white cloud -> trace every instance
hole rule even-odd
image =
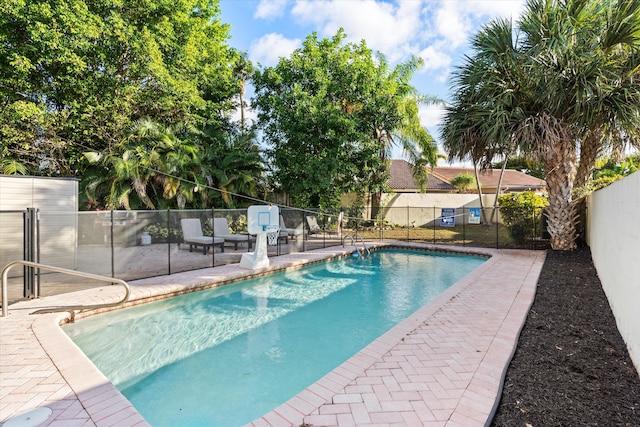
[[[406,55],[410,48],[409,44],[419,32],[421,24],[421,15],[422,1],[402,1],[394,4],[372,0],[354,0],[350,1],[340,0],[298,0],[292,10],[291,14],[302,23],[316,27],[320,36],[325,37],[332,37],[340,27],[344,28],[350,41],[358,42],[364,38],[369,48],[381,51],[392,60]]]
[[[288,39],[281,34],[273,33],[268,33],[252,43],[249,49],[249,56],[252,62],[261,64],[263,66],[272,66],[276,65],[281,57],[289,57],[293,51],[301,45],[301,39]]]
[[[288,4],[288,0],[261,0],[256,8],[254,14],[254,18],[263,19],[271,19],[279,17],[283,15],[286,8]]]
[[[508,18],[512,18],[516,20],[524,9],[525,5],[525,0],[504,0],[500,1],[490,0],[472,0],[464,2],[464,9],[468,10],[473,14],[477,16],[484,16]]]
[[[300,24],[309,26],[315,29],[321,37],[332,37],[342,26],[348,35],[348,41],[357,42],[364,39],[369,47],[384,53],[392,63],[406,59],[410,55],[422,56],[425,60],[425,70],[439,70],[438,81],[444,80],[452,62],[452,56],[459,56],[459,51],[479,28],[481,24],[496,16],[508,17],[512,16],[517,17],[524,7],[524,0],[398,0],[392,1],[370,0],[297,0],[291,9],[290,14]]]
[[[448,69],[452,62],[451,56],[447,53],[442,48],[439,44],[433,44],[427,47],[418,53],[418,56],[424,60],[424,65],[423,70],[429,70]]]
[[[274,66],[281,57],[289,57],[293,50],[301,45],[301,38],[315,30],[320,37],[333,37],[341,26],[346,31],[349,42],[359,42],[364,39],[368,47],[384,53],[392,65],[413,55],[423,58],[424,66],[414,77],[413,81],[419,91],[446,97],[446,81],[452,68],[460,61],[467,49],[469,40],[484,24],[497,17],[512,17],[515,21],[524,8],[525,0],[261,0],[256,9],[254,17],[274,20],[278,26],[276,31],[254,41],[249,48],[249,56],[251,60],[264,66]]]
[[[461,3],[449,1],[444,1],[434,15],[435,23],[435,27],[439,35],[447,41],[450,48],[454,49],[465,43],[471,30],[471,23],[467,15],[460,10]]]
[[[441,105],[428,105],[424,106],[420,106],[418,113],[422,126],[429,128],[434,128],[440,125],[440,124],[444,118],[445,112],[445,108]],[[433,135],[431,136],[437,137],[437,135]]]
[[[435,20],[433,25],[439,35],[449,42],[452,49],[456,48],[467,42],[472,35],[479,30],[479,25],[491,19],[499,17],[506,18],[513,18],[514,22],[519,17],[520,13],[524,10],[525,4],[524,0],[503,0],[499,1],[491,0],[467,0],[457,1],[445,0],[440,2],[433,16]]]

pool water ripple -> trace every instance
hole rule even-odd
[[[346,258],[187,295],[89,318],[68,326],[64,329],[98,367],[154,426],[171,425],[197,425],[235,426],[249,422],[285,401],[315,381],[422,306],[483,262],[482,258],[432,254],[403,250],[387,250],[373,253],[369,259]]]

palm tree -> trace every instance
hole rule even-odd
[[[233,74],[239,85],[239,93],[240,123],[240,131],[243,136],[246,130],[245,107],[245,102],[244,97],[246,90],[246,84],[255,70],[252,63],[248,58],[246,52],[242,52],[237,58],[233,66]]]
[[[457,89],[443,133],[450,154],[472,153],[472,157],[489,163],[498,150],[488,141],[500,141],[499,145],[513,151],[531,153],[542,160],[545,167],[549,201],[547,216],[552,249],[565,250],[575,248],[577,213],[572,199],[577,151],[583,139],[585,158],[592,144],[597,146],[599,139],[595,135],[605,131],[612,141],[620,140],[621,135],[637,135],[640,98],[638,72],[640,41],[640,1],[577,1],[532,0],[528,3],[517,32],[512,31],[510,23],[503,21],[493,21],[474,38],[474,54],[458,71],[455,82]],[[470,116],[461,119],[459,111],[470,111]],[[595,160],[585,159],[585,165]]]
[[[0,160],[0,169],[1,173],[8,175],[27,175],[28,171],[26,165],[22,162],[16,159],[6,158]]]
[[[240,136],[233,132],[225,131],[211,127],[206,127],[201,135],[201,144],[206,147],[203,161],[204,175],[209,186],[214,188],[209,191],[209,199],[221,199],[226,207],[235,207],[240,201],[237,196],[246,196],[247,200],[257,197],[260,188],[263,184],[262,179],[265,170],[263,160],[258,146],[255,142],[255,133],[244,131]]]
[[[531,136],[532,147],[539,149],[545,162],[546,177],[549,194],[548,222],[554,248],[571,249],[575,247],[577,216],[571,194],[575,183],[573,179],[578,148],[583,166],[578,177],[579,181],[585,181],[595,162],[605,135],[615,146],[623,140],[622,135],[637,134],[640,100],[639,63],[640,43],[640,2],[636,0],[603,2],[599,1],[576,1],[564,3],[546,2],[532,3],[520,26],[527,36],[523,47],[533,60],[530,69],[536,80],[536,92],[546,109],[541,128],[524,129],[522,136]]]
[[[150,120],[140,120],[132,126],[127,137],[113,148],[112,153],[84,152],[85,157],[95,168],[84,180],[83,187],[90,199],[105,198],[104,206],[108,208],[143,209],[153,209],[165,207],[172,207],[184,208],[188,202],[192,201],[199,188],[204,186],[204,182],[199,176],[201,154],[198,146],[178,137],[172,128],[162,126]]]
[[[441,132],[446,150],[450,159],[471,160],[473,164],[480,204],[483,224],[490,225],[493,221],[501,185],[497,186],[491,218],[487,218],[477,170],[491,167],[492,160],[497,156],[506,159],[501,170],[499,182],[502,182],[507,157],[517,149],[512,133],[512,121],[517,120],[518,109],[514,107],[518,88],[514,83],[523,72],[520,68],[512,27],[510,21],[502,20],[495,22],[474,38],[472,44],[477,53],[473,58],[467,57],[465,65],[454,73],[454,102],[447,107],[447,112]],[[511,76],[511,79],[497,77],[501,75]]]
[[[412,174],[421,191],[425,191],[428,183],[429,174],[426,169],[436,167],[438,159],[443,158],[438,152],[437,146],[432,136],[428,131],[420,122],[418,114],[419,110],[419,105],[430,105],[443,103],[441,100],[430,96],[423,96],[412,93],[403,99],[400,104],[399,109],[402,118],[400,126],[393,132],[408,158],[408,162],[412,167]]]
[[[418,94],[414,87],[410,85],[410,80],[414,73],[422,64],[422,60],[418,58],[412,58],[407,62],[399,65],[390,73],[386,72],[387,63],[385,58],[379,54],[379,66],[382,71],[379,75],[382,79],[381,86],[392,86],[395,100],[388,102],[395,102],[396,111],[390,112],[398,119],[393,121],[395,125],[389,128],[387,126],[378,124],[374,125],[374,137],[377,143],[381,161],[384,165],[390,156],[391,149],[396,145],[401,148],[412,168],[412,176],[423,192],[426,188],[429,175],[426,167],[435,167],[439,158],[437,147],[433,138],[426,128],[420,123],[419,112],[419,105],[431,105],[443,103],[437,97]],[[373,195],[372,205],[378,206],[381,199],[381,187]],[[372,217],[376,216],[376,211],[372,208]],[[387,174],[386,168],[378,174]],[[389,117],[377,117],[377,119],[383,120]]]

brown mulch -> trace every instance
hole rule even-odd
[[[591,258],[589,248],[580,248],[571,252],[549,251],[539,281],[535,299],[522,331],[514,357],[507,371],[502,396],[492,426],[546,427],[551,426],[640,426],[640,378],[630,358],[625,344],[621,337]]]

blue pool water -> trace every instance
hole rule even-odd
[[[153,426],[238,426],[252,421],[289,399],[336,367],[485,261],[477,257],[439,254],[405,250],[374,251],[368,258],[349,257],[222,287],[99,315],[65,326],[64,330],[95,364],[133,404]]]

